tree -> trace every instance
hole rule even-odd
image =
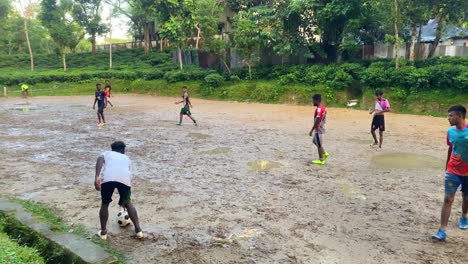
[[[196,41],[195,48],[198,49],[200,40],[202,37],[206,40],[214,38],[217,33],[218,35],[218,27],[219,19],[224,9],[224,0],[197,0],[195,7],[194,16],[196,32]]]
[[[239,52],[243,59],[243,62],[248,66],[249,74],[249,78],[252,79],[252,73],[251,68],[260,60],[259,53],[262,46],[261,38],[256,24],[252,21],[243,17],[241,12],[237,21],[236,26],[232,33],[235,46],[237,51]]]
[[[29,36],[28,24],[30,19],[34,17],[37,12],[39,7],[37,2],[28,1],[26,6],[24,9],[23,6],[22,0],[19,0],[19,3],[23,17],[24,32],[26,37],[27,45],[30,58],[31,71],[34,71],[34,57],[33,53]]]
[[[194,12],[195,8],[195,0],[156,0],[157,20],[160,26],[160,35],[176,43],[177,47],[178,57],[180,69],[183,69],[182,54],[182,49],[188,37],[191,36],[195,27],[195,16]]]
[[[73,52],[78,44],[85,34],[80,26],[72,17],[73,3],[69,0],[42,0],[41,7],[41,11],[39,16],[43,24],[48,30],[52,38],[59,48],[62,56],[63,68],[65,72],[67,70],[66,55],[69,51]]]
[[[433,16],[437,22],[436,37],[429,50],[428,58],[433,57],[436,49],[441,39],[443,33],[447,24],[454,23],[461,24],[466,16],[468,12],[468,1],[464,0],[446,0],[442,1],[433,1]]]
[[[91,36],[90,40],[92,45],[92,53],[95,57],[96,49],[96,37],[108,32],[108,28],[102,21],[101,17],[103,0],[74,0],[73,15],[79,25],[84,28],[87,33]]]

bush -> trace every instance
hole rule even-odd
[[[218,87],[222,85],[224,81],[224,77],[217,73],[210,73],[212,74],[208,74],[204,79],[205,83],[210,87]]]

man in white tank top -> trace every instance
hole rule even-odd
[[[137,238],[143,238],[144,236],[141,228],[140,228],[138,216],[136,208],[131,204],[131,198],[132,162],[125,154],[125,144],[121,141],[117,141],[111,144],[112,151],[106,151],[98,157],[96,165],[95,186],[96,190],[101,192],[102,203],[99,214],[101,226],[101,229],[99,235],[103,240],[107,239],[107,231],[106,227],[109,215],[108,210],[109,205],[112,200],[112,196],[115,189],[117,189],[120,197],[118,204],[126,209],[131,220],[134,225]]]

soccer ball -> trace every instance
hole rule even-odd
[[[120,227],[124,227],[128,226],[131,222],[130,218],[127,212],[128,211],[122,210],[118,212],[117,217],[117,223],[118,223]]]

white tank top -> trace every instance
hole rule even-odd
[[[104,164],[102,174],[102,183],[114,181],[119,182],[128,186],[131,187],[132,171],[132,167],[131,160],[125,155],[118,152],[112,151],[107,151],[102,154],[104,160]]]

